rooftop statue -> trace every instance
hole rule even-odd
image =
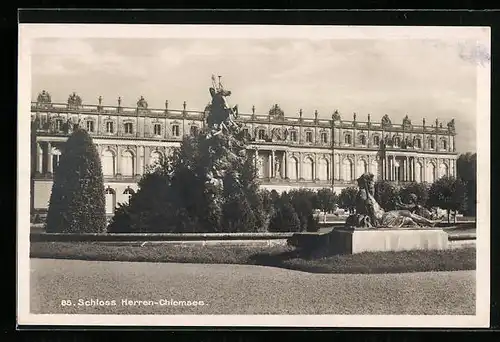
[[[409,120],[408,115],[406,115],[403,119],[403,126],[406,128],[411,128],[412,124],[410,118]]]
[[[381,122],[381,124],[383,128],[387,128],[392,126],[391,120],[390,119],[388,115],[386,114],[382,117]]]
[[[148,104],[146,100],[145,100],[143,96],[141,96],[137,103],[137,108],[143,109],[147,109],[148,108]]]
[[[416,205],[416,203],[412,203],[405,205],[400,202],[398,210],[385,211],[374,198],[374,175],[366,172],[357,179],[359,189],[356,200],[356,214],[349,216],[346,221],[346,226],[360,228],[391,228],[414,227],[433,227],[442,219],[434,219],[433,215],[427,210]],[[421,216],[426,215],[427,217]]]
[[[73,108],[77,108],[81,106],[82,105],[82,101],[81,97],[74,92],[68,97],[68,99],[67,104],[68,102],[68,107]]]
[[[455,121],[453,118],[451,121],[447,123],[448,130],[451,132],[455,132]]]
[[[37,101],[38,103],[42,103],[46,104],[51,103],[51,97],[49,93],[44,90],[42,90],[42,92],[38,94]]]
[[[338,111],[339,110],[335,110],[333,114],[332,115],[332,120],[335,121],[340,121],[341,119],[341,117]]]

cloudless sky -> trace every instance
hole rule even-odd
[[[317,109],[321,118],[329,118],[337,108],[345,120],[352,120],[353,112],[357,112],[357,120],[366,120],[367,114],[371,114],[372,121],[379,121],[384,114],[388,114],[393,122],[400,123],[407,114],[414,124],[421,124],[424,117],[427,125],[435,124],[436,117],[445,126],[448,121],[455,117],[457,132],[457,152],[476,152],[476,63],[469,58],[472,50],[470,42],[435,40],[359,40],[221,39],[37,39],[32,49],[32,92],[33,100],[43,88],[51,94],[53,102],[65,103],[70,93],[75,92],[81,96],[84,104],[97,104],[99,95],[103,97],[103,105],[116,105],[118,96],[122,96],[122,106],[134,106],[142,94],[148,102],[150,108],[164,108],[167,98],[171,109],[181,109],[183,101],[187,101],[187,109],[202,110],[210,100],[208,88],[211,84],[211,74],[221,75],[224,86],[233,93],[229,100],[230,105],[238,104],[241,113],[250,113],[253,104],[257,113],[265,114],[273,104],[278,103],[287,116],[297,116],[300,108],[305,116],[313,117]]]

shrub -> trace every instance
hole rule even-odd
[[[276,207],[275,212],[270,222],[269,231],[274,232],[296,232],[301,231],[301,223],[299,218],[287,194],[285,192],[276,202]]]
[[[384,210],[388,211],[397,209],[396,208],[397,199],[399,194],[399,189],[395,186],[389,182],[384,180],[380,180],[375,183],[375,193],[374,195],[375,199]]]
[[[91,138],[86,131],[77,128],[71,135],[63,146],[59,164],[55,171],[47,218],[47,232],[56,233],[101,233],[106,231],[105,200],[105,192],[100,159],[96,148]]]
[[[350,213],[353,213],[355,209],[356,205],[356,199],[358,191],[357,187],[352,186],[342,189],[339,197],[339,201],[342,208],[349,210]]]
[[[466,192],[466,186],[462,180],[451,177],[445,176],[432,183],[429,193],[429,201],[428,199],[429,206],[439,207],[447,210],[447,219],[450,223],[450,211],[465,210],[467,201]]]
[[[410,194],[415,194],[417,197],[417,204],[424,206],[426,206],[428,201],[429,193],[429,185],[426,183],[419,183],[413,182],[403,186],[400,191],[399,194],[403,201],[408,203],[408,199]]]
[[[291,203],[295,210],[301,223],[301,231],[317,231],[317,222],[314,218],[314,214],[315,194],[313,191],[306,189],[299,189],[297,190],[291,190],[287,196],[289,196]]]

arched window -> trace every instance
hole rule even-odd
[[[195,125],[193,125],[192,127],[191,125],[190,132],[192,136],[196,136],[198,133],[198,127]]]
[[[265,130],[263,129],[259,129],[258,132],[258,139],[260,140],[264,140],[265,138]]]
[[[106,132],[109,133],[114,133],[114,123],[112,121],[108,121],[107,123],[106,121]]]
[[[180,135],[179,126],[180,125],[172,125],[172,134],[174,137],[178,137]]]
[[[353,166],[351,160],[347,158],[346,157],[343,161],[343,180],[346,181],[352,181],[353,179]]]
[[[321,142],[324,143],[328,143],[328,136],[326,132],[322,132],[321,135]]]
[[[306,180],[313,180],[314,174],[314,169],[313,171],[314,166],[314,162],[313,161],[310,157],[306,157],[303,162],[303,167],[304,165],[303,172],[303,178]]]
[[[379,146],[380,142],[380,137],[376,135],[376,136],[373,137],[373,143],[375,146]]]
[[[123,176],[133,176],[134,174],[134,156],[131,151],[127,150],[122,153],[121,160],[121,172]]]
[[[423,175],[422,174],[422,166],[420,162],[416,162],[415,165],[415,182],[419,182],[418,183],[422,182]]]
[[[359,137],[359,141],[361,145],[366,145],[366,136],[364,135],[360,135]]]
[[[52,171],[55,173],[59,164],[61,155],[61,151],[55,147],[52,147],[51,151],[52,159],[51,161],[52,165]]]
[[[162,133],[161,124],[154,124],[154,135],[159,136],[161,136]]]
[[[359,159],[357,162],[357,173],[356,177],[358,177],[358,178],[365,173],[367,173],[367,164],[364,159]]]
[[[125,123],[124,126],[124,132],[127,134],[133,134],[133,124],[129,122],[130,123]]]
[[[441,163],[439,167],[439,178],[446,176],[448,176],[448,166],[446,164],[442,163]]]
[[[345,134],[345,144],[349,144],[349,146],[352,142],[352,139],[350,134]]]
[[[432,163],[428,163],[427,168],[426,181],[430,183],[434,182],[435,180],[435,169],[436,169],[434,164]]]
[[[297,180],[298,178],[298,160],[294,157],[290,157],[288,160],[288,166],[287,164],[288,171],[287,169],[289,179],[293,180]]]
[[[132,197],[133,194],[135,194],[135,191],[129,187],[127,187],[123,193],[125,195],[127,195],[127,201],[129,202],[131,197]]]
[[[374,176],[374,178],[376,181],[379,177],[378,178],[379,170],[379,165],[377,160],[372,160],[371,165],[371,172]]]
[[[400,137],[395,137],[394,140],[394,146],[396,147],[400,147],[401,143],[401,141]]]
[[[107,149],[102,154],[101,161],[102,167],[102,171],[104,176],[114,176],[116,168],[115,167],[115,155],[111,150]]]
[[[435,140],[431,139],[429,141],[429,147],[430,149],[434,149],[435,148],[434,141]]]
[[[318,178],[321,180],[328,180],[330,179],[329,174],[329,164],[327,159],[325,158],[320,158],[318,162]]]
[[[106,214],[111,215],[109,214],[113,214],[116,206],[116,195],[114,190],[108,186],[105,191],[105,198]]]
[[[150,158],[150,165],[152,165],[153,166],[159,164],[162,159],[162,154],[158,151],[152,151]]]

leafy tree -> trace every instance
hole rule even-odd
[[[70,136],[63,146],[59,164],[55,171],[53,185],[47,217],[47,232],[60,233],[102,233],[106,231],[105,201],[105,194],[101,163],[97,150],[91,138],[86,131],[77,128]]]
[[[290,197],[293,208],[298,216],[301,223],[301,231],[316,231],[318,227],[317,226],[317,222],[314,217],[315,193],[308,189],[293,189],[286,195]]]
[[[326,213],[326,212],[330,212],[334,210],[336,205],[338,202],[338,198],[335,192],[334,192],[329,188],[322,188],[324,189],[319,189],[317,192],[317,200],[319,209]]]
[[[399,194],[399,189],[395,186],[389,182],[384,180],[380,180],[375,183],[375,193],[374,195],[375,199],[384,210],[388,211],[396,209],[397,198]]]
[[[462,180],[447,176],[445,176],[432,183],[429,193],[429,205],[441,208],[447,210],[447,215],[448,223],[450,223],[450,211],[460,211],[466,209],[466,188],[465,184]]]
[[[356,205],[356,197],[358,192],[358,188],[353,186],[349,187],[347,187],[343,189],[342,190],[339,197],[340,206],[345,209],[347,209],[350,213],[354,213]]]
[[[288,194],[283,193],[281,197],[277,199],[276,204],[276,209],[274,214],[270,222],[269,231],[274,232],[296,232],[301,231],[301,223],[299,218],[289,198]]]
[[[245,153],[245,143],[240,135],[223,134],[210,137],[203,130],[193,136],[185,136],[180,147],[175,150],[173,155],[161,161],[155,168],[149,169],[141,179],[137,193],[131,198],[129,207],[118,210],[110,225],[110,230],[114,232],[130,231],[151,232],[226,232],[259,231],[267,229],[271,213],[263,202],[268,196],[261,191],[256,180],[256,170],[250,154]]]
[[[428,183],[421,183],[413,182],[405,185],[401,188],[399,194],[403,201],[408,203],[408,199],[410,194],[415,194],[417,197],[417,204],[424,206],[426,206],[428,202],[429,192],[430,187]]]
[[[457,178],[461,179],[465,183],[467,196],[467,206],[466,211],[467,215],[476,216],[476,200],[477,178],[477,153],[466,153],[460,155],[457,161]]]

